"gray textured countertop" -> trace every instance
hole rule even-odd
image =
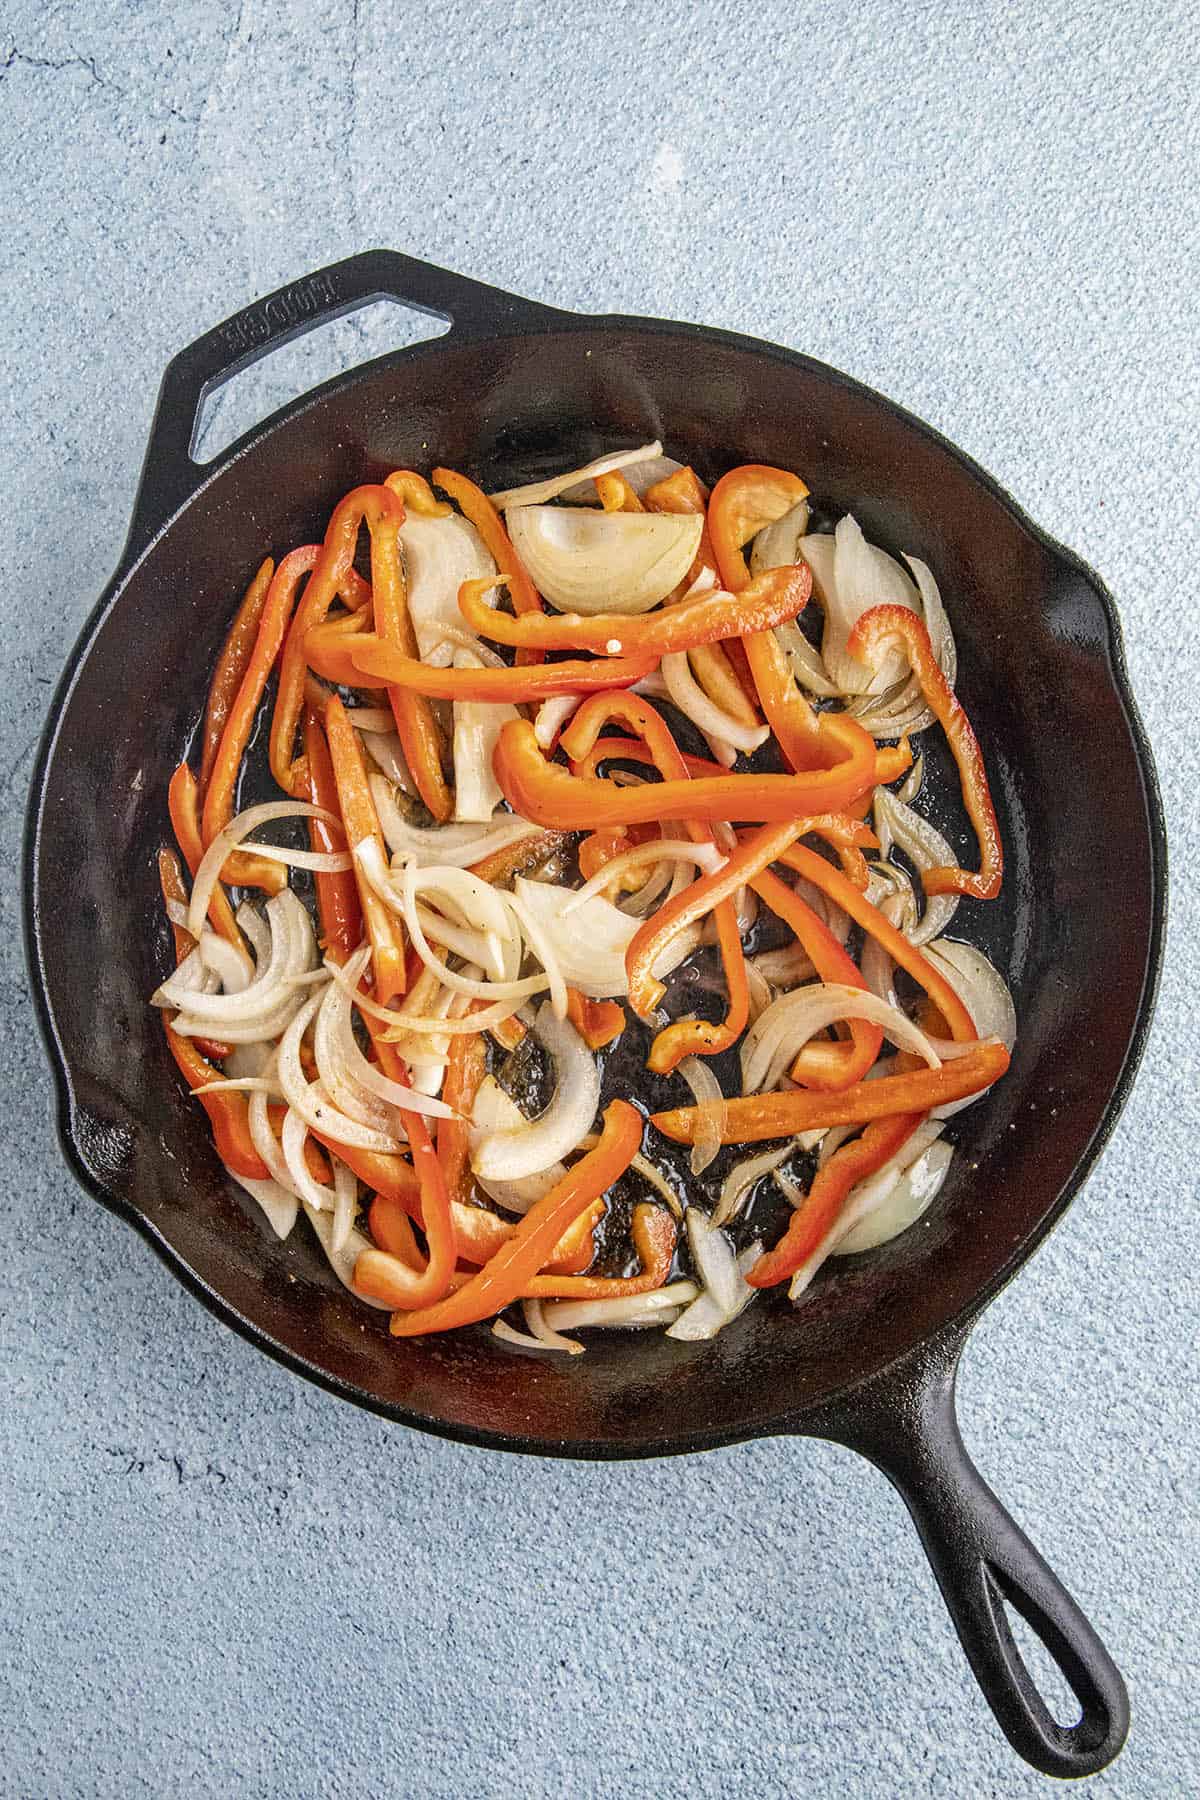
[[[765,1443],[680,1462],[588,1468],[491,1456],[406,1433],[337,1403],[260,1357],[191,1302],[138,1240],[76,1190],[58,1160],[19,948],[18,842],[36,734],[63,656],[117,557],[160,370],[174,350],[257,294],[370,243],[387,243],[567,307],[697,318],[796,346],[858,375],[935,424],[993,471],[1034,517],[1105,573],[1120,600],[1134,685],[1159,759],[1176,871],[1169,959],[1149,1054],[1117,1135],[1064,1225],[975,1331],[961,1375],[962,1428],[984,1471],[1090,1613],[1130,1680],[1135,1727],[1121,1763],[1087,1788],[1139,1799],[1198,1792],[1194,1357],[1197,1179],[1198,620],[1196,24],[1181,7],[1075,0],[1004,6],[762,5],[388,6],[377,0],[16,4],[0,39],[0,160],[7,273],[0,360],[7,579],[0,597],[6,700],[0,712],[4,1276],[0,1286],[0,1718],[0,1791],[15,1794],[1032,1795],[1044,1784],[1013,1759],[975,1691],[901,1504],[866,1465],[829,1445]],[[292,391],[398,338],[394,318],[341,325],[330,347],[285,352],[221,405],[225,436]]]

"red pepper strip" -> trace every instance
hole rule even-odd
[[[646,744],[639,739],[606,737],[597,740],[585,756],[571,762],[571,772],[576,775],[595,776],[601,764],[609,759],[638,762],[653,765],[654,759]],[[727,778],[729,773],[725,766],[710,760],[684,753],[683,761],[689,777]]]
[[[542,613],[541,598],[524,568],[497,510],[479,487],[464,476],[454,471],[440,467],[433,470],[432,480],[454,499],[465,516],[475,527],[501,573],[506,575],[515,610],[518,615]],[[518,666],[530,666],[542,661],[541,654],[535,651],[524,651],[517,656]]]
[[[652,1291],[665,1285],[669,1278],[677,1237],[676,1223],[664,1208],[648,1203],[639,1203],[633,1210],[630,1231],[641,1266],[640,1273],[633,1277],[611,1278],[586,1276],[536,1275],[526,1283],[520,1298],[617,1299]]]
[[[395,1313],[390,1326],[394,1335],[409,1336],[455,1328],[493,1316],[518,1297],[543,1267],[565,1228],[608,1190],[626,1170],[640,1147],[643,1130],[642,1116],[627,1103],[616,1099],[606,1108],[599,1140],[519,1222],[510,1239],[470,1282],[443,1302],[408,1314]],[[358,1260],[357,1271],[381,1253],[368,1251]]]
[[[351,851],[366,838],[376,845],[386,863],[387,854],[357,737],[340,697],[332,696],[326,707],[325,724],[332,766],[346,839]],[[361,907],[372,949],[372,964],[377,1000],[386,1005],[397,995],[405,992],[407,979],[401,929],[356,865],[355,872]]]
[[[859,617],[847,642],[848,652],[874,667],[886,647],[900,640],[927,704],[941,723],[958,767],[964,804],[978,840],[981,866],[977,874],[954,867],[933,868],[922,873],[922,884],[927,895],[956,892],[980,899],[994,899],[1001,890],[1003,871],[1003,848],[980,746],[966,713],[937,663],[925,624],[907,608],[885,604],[869,610]]]
[[[362,941],[363,919],[356,877],[352,869],[339,872],[317,872],[314,877],[323,950],[338,964],[344,963]],[[311,803],[338,814],[339,798],[326,736],[317,716],[306,709],[303,737]],[[315,851],[334,852],[347,849],[344,831],[315,818],[308,821],[311,848]]]
[[[319,554],[319,546],[303,546],[284,557],[271,580],[256,640],[228,715],[206,793],[202,819],[202,834],[206,849],[233,817],[236,785],[265,687],[280,651],[295,604],[298,587],[312,569]],[[246,851],[235,851],[226,861],[221,874],[226,881],[259,887],[269,894],[278,893],[288,880],[284,866]]]
[[[263,561],[252,580],[236,613],[215,668],[210,689],[201,741],[201,756],[198,789],[202,801],[206,790],[229,711],[237,694],[257,636],[259,623],[274,568],[274,561],[269,557]]]
[[[732,592],[740,593],[752,579],[741,549],[759,530],[781,518],[809,494],[806,484],[791,472],[766,465],[748,464],[732,469],[720,479],[713,490],[708,507],[708,526],[723,585]]]
[[[605,613],[587,617],[569,613],[512,615],[487,605],[481,595],[497,584],[487,578],[463,582],[458,593],[459,609],[469,627],[480,635],[503,644],[551,650],[591,651],[600,654],[641,656],[657,661],[665,654],[689,651],[700,645],[763,631],[794,618],[803,610],[811,592],[811,573],[805,564],[766,571],[735,597],[722,591],[707,592],[675,605],[636,615]]]
[[[377,1194],[373,1199],[368,1211],[368,1230],[377,1247],[396,1257],[414,1271],[420,1271],[422,1260],[409,1215],[399,1203]]]
[[[583,661],[565,660],[538,667],[491,668],[437,668],[404,656],[374,635],[346,639],[345,649],[321,646],[320,657],[312,659],[312,666],[328,679],[354,686],[398,684],[435,698],[523,704],[563,694],[595,692],[626,687],[643,678],[654,666],[654,657],[644,655]]]
[[[685,467],[647,489],[643,497],[645,509],[650,512],[689,516],[706,515],[708,492],[691,467]],[[680,598],[704,571],[709,570],[719,581],[719,572],[706,518],[696,555],[686,577],[672,598]]]
[[[234,1090],[222,1091],[195,1095],[208,1116],[216,1148],[221,1161],[234,1173],[248,1179],[269,1180],[270,1172],[254,1147],[248,1124],[248,1103],[244,1093]],[[190,1090],[222,1078],[221,1070],[208,1062],[201,1053],[195,1041],[178,1035],[164,1015],[164,1026],[168,1047]]]
[[[736,907],[727,893],[712,901],[727,992],[725,1019],[716,1024],[693,1016],[675,1021],[655,1038],[646,1065],[657,1072],[669,1072],[689,1054],[715,1055],[731,1047],[747,1026],[749,1007],[749,990]],[[639,733],[663,781],[688,783],[687,767],[667,725],[653,707],[628,693],[585,703],[584,735],[594,738],[596,722],[620,717]],[[690,817],[685,826],[694,842],[712,844],[714,840],[710,825]],[[662,984],[652,983],[661,998]]]
[[[407,765],[423,802],[437,823],[449,821],[455,808],[442,770],[442,736],[428,699],[405,684],[389,686],[388,696]],[[376,635],[407,658],[419,660],[419,652],[407,602],[406,586],[399,545],[399,530],[404,518],[403,507],[397,498],[391,515],[381,519],[371,530],[371,557],[373,610]]]
[[[711,699],[753,729],[758,723],[757,697],[740,640],[731,640],[724,645],[699,646],[689,655],[694,675]],[[644,498],[648,511],[705,515],[709,493],[691,468],[684,468],[648,489]],[[697,554],[686,578],[667,604],[680,599],[706,569],[720,582],[720,574],[706,518]]]
[[[513,844],[495,851],[470,867],[470,873],[494,886],[505,885],[516,876],[540,865],[565,847],[570,838],[570,833],[555,831],[544,831],[519,840]]]
[[[165,905],[173,902],[186,908],[189,897],[182,876],[179,860],[174,852],[165,847],[158,852],[158,865],[161,889]],[[231,1053],[231,1046],[219,1041],[207,1038],[198,1038],[191,1040],[201,1055],[209,1059],[223,1059]],[[177,967],[194,946],[194,941],[187,929],[171,920]]]
[[[644,513],[647,509],[622,473],[618,470],[594,477],[594,485],[603,510],[607,512]]]
[[[597,1000],[583,994],[573,987],[568,987],[567,1016],[590,1050],[595,1051],[608,1045],[621,1035],[626,1025],[626,1016],[622,1007],[614,1000]]]
[[[405,469],[393,471],[385,478],[384,485],[401,499],[407,511],[427,517],[447,517],[453,512],[449,505],[436,499],[428,482],[416,472]]]
[[[727,643],[696,646],[689,653],[689,661],[696,680],[714,704],[752,730],[761,724],[758,707],[748,696],[747,690],[754,692],[752,679],[745,665],[744,649],[740,640],[731,640]],[[735,647],[744,670],[745,682],[732,663],[730,653]]]
[[[420,1267],[419,1255],[410,1231],[405,1232],[409,1219],[421,1220],[415,1175],[403,1195],[394,1191],[376,1193],[368,1214],[371,1234],[379,1248],[416,1268]],[[452,1202],[451,1210],[455,1223],[460,1261],[482,1267],[512,1237],[516,1224],[480,1207]],[[604,1201],[596,1201],[563,1235],[546,1265],[547,1272],[574,1273],[587,1269],[594,1256],[592,1233],[604,1209]],[[369,1153],[357,1152],[352,1165],[363,1178],[363,1157]],[[386,1292],[372,1295],[390,1302],[391,1288]]]
[[[925,1069],[863,1081],[838,1093],[809,1093],[798,1089],[739,1097],[726,1102],[721,1142],[741,1144],[791,1136],[807,1130],[846,1124],[856,1125],[901,1113],[926,1112],[936,1106],[980,1092],[1005,1074],[1010,1062],[1009,1052],[998,1041],[981,1041],[977,1046],[934,1069]],[[685,1107],[653,1114],[650,1122],[667,1137],[681,1143],[692,1143],[703,1111],[699,1107]]]
[[[912,1111],[872,1121],[860,1137],[840,1147],[817,1174],[807,1195],[792,1215],[785,1234],[773,1248],[762,1255],[745,1276],[749,1284],[757,1288],[771,1287],[790,1277],[815,1253],[834,1226],[854,1185],[875,1173],[903,1146],[926,1115]]]
[[[498,1023],[489,1028],[490,1034],[501,1047],[507,1051],[511,1051],[517,1048],[527,1035],[527,1029],[515,1015]]]
[[[437,1153],[447,1193],[452,1200],[465,1201],[474,1187],[470,1167],[469,1119],[477,1091],[487,1072],[487,1054],[483,1034],[474,1035],[460,1034],[451,1038],[442,1090],[443,1101],[456,1110],[457,1117],[439,1119],[437,1126]]]
[[[199,822],[196,783],[190,767],[181,762],[168,785],[168,807],[170,820],[182,855],[193,879],[204,855]],[[245,949],[244,941],[223,886],[218,881],[208,908],[208,918],[215,932],[241,951]]]
[[[361,525],[366,523],[374,540],[380,529],[394,531],[403,518],[403,507],[395,495],[381,485],[363,485],[348,492],[333,511],[308,582],[293,616],[280,663],[279,683],[270,736],[270,766],[277,783],[286,792],[301,798],[308,786],[293,756],[303,706],[307,634],[323,622],[337,594],[350,590],[355,596],[363,591],[363,583],[354,576],[353,565]]]
[[[813,964],[821,980],[865,990],[867,985],[858,967],[813,909],[792,889],[766,869],[750,884],[766,905],[788,924]],[[814,1041],[803,1046],[791,1067],[791,1078],[802,1085],[825,1091],[839,1091],[863,1080],[879,1054],[883,1034],[879,1027],[861,1019],[847,1020],[850,1042]]]
[[[879,942],[888,953],[923,989],[942,1011],[954,1042],[968,1042],[978,1035],[967,1009],[953,988],[928,960],[845,876],[812,850],[800,845],[794,845],[779,859],[816,885],[846,911],[852,919]]]
[[[652,972],[653,966],[684,930],[732,896],[781,855],[808,826],[804,817],[782,823],[766,825],[741,842],[718,872],[700,877],[643,922],[629,944],[625,958],[630,1004],[642,1019],[651,1016],[666,990]]]

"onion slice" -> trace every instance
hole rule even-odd
[[[781,1148],[772,1149],[746,1159],[736,1164],[725,1178],[717,1204],[712,1213],[710,1223],[715,1227],[722,1226],[739,1213],[751,1189],[762,1176],[776,1170],[793,1155],[796,1147],[795,1142],[789,1142]]]
[[[632,1328],[656,1326],[673,1322],[682,1308],[697,1298],[700,1290],[693,1281],[681,1280],[647,1293],[606,1300],[564,1300],[544,1302],[542,1310],[545,1322],[554,1329],[565,1330],[593,1327]]]
[[[664,599],[682,581],[695,557],[704,523],[701,515],[605,513],[585,508],[526,506],[512,509],[506,517],[514,546],[536,587],[561,611],[592,616],[605,613],[643,613]]]
[[[214,838],[197,868],[189,904],[187,930],[198,940],[226,858],[250,833],[261,825],[288,818],[316,818],[339,827],[341,822],[336,815],[323,808],[305,802],[279,801],[253,806],[236,815]],[[301,852],[278,852],[279,859],[305,854]],[[255,846],[255,850],[275,848],[271,846]]]
[[[600,1098],[600,1075],[595,1059],[569,1020],[557,1018],[549,1004],[543,1004],[532,1027],[554,1064],[557,1085],[550,1104],[536,1120],[516,1128],[500,1130],[473,1128],[471,1135],[471,1165],[477,1175],[485,1179],[511,1180],[539,1173],[574,1150],[593,1125]]]
[[[878,1026],[898,1047],[919,1053],[933,1069],[940,1066],[942,1058],[931,1040],[897,1008],[867,991],[836,983],[814,983],[778,997],[746,1032],[740,1049],[744,1094],[773,1089],[800,1050],[816,1032],[840,1020],[861,1019]]]
[[[639,448],[606,454],[585,465],[544,480],[493,493],[489,497],[496,508],[502,511],[511,507],[539,505],[551,501],[574,487],[585,486],[598,476],[631,467],[662,455],[662,443],[656,440]]]
[[[883,857],[888,856],[892,842],[901,849],[921,875],[931,868],[957,866],[957,858],[950,844],[935,827],[884,786],[878,786],[874,798],[874,817]],[[941,936],[957,908],[959,897],[956,893],[940,893],[926,898],[925,909],[919,924],[904,933],[912,944],[922,946]]]
[[[706,1062],[694,1055],[685,1058],[678,1064],[676,1072],[690,1088],[700,1114],[689,1163],[693,1174],[699,1176],[714,1160],[721,1146],[727,1111],[727,1103],[716,1076]]]

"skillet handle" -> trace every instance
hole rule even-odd
[[[1129,1702],[1122,1676],[1078,1605],[976,1470],[960,1437],[954,1402],[956,1372],[965,1332],[935,1343],[854,1392],[850,1401],[828,1413],[816,1429],[869,1457],[896,1487],[912,1515],[974,1674],[1001,1728],[1020,1755],[1045,1774],[1071,1779],[1095,1774],[1117,1757],[1129,1729]],[[1023,1616],[1058,1665],[1081,1707],[1081,1718],[1068,1726],[1056,1721],[1039,1692],[1015,1642],[1005,1614],[1006,1603]]]
[[[175,356],[164,372],[123,561],[131,561],[202,482],[205,470],[192,459],[198,413],[207,393],[275,349],[325,323],[388,297],[448,322],[453,336],[487,335],[509,327],[526,330],[566,316],[552,308],[504,292],[398,252],[380,249],[363,252],[288,284],[217,325]]]

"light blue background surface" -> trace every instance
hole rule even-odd
[[[36,734],[63,657],[119,552],[158,378],[171,353],[251,297],[356,249],[386,243],[568,307],[696,318],[797,346],[862,377],[947,432],[1110,579],[1121,605],[1134,684],[1156,746],[1174,843],[1171,951],[1147,1062],[1111,1149],[1062,1228],[974,1333],[960,1384],[964,1431],[984,1471],[1089,1611],[1130,1680],[1135,1728],[1120,1764],[1086,1791],[1141,1798],[1197,1793],[1195,1299],[1197,1183],[1198,543],[1196,26],[1181,7],[1061,0],[1036,5],[728,4],[389,7],[378,1],[16,5],[7,9],[0,91],[5,293],[0,339],[5,703],[0,710],[4,1265],[0,1291],[0,1792],[16,1794],[1025,1795],[1045,1787],[1009,1753],[975,1690],[901,1505],[868,1466],[827,1445],[766,1443],[676,1463],[596,1468],[507,1459],[407,1434],[328,1399],[254,1353],[188,1299],[138,1240],[76,1191],[58,1161],[18,947],[17,840]],[[311,348],[273,362],[226,431],[330,369]],[[396,324],[340,327],[338,355],[396,340]]]

